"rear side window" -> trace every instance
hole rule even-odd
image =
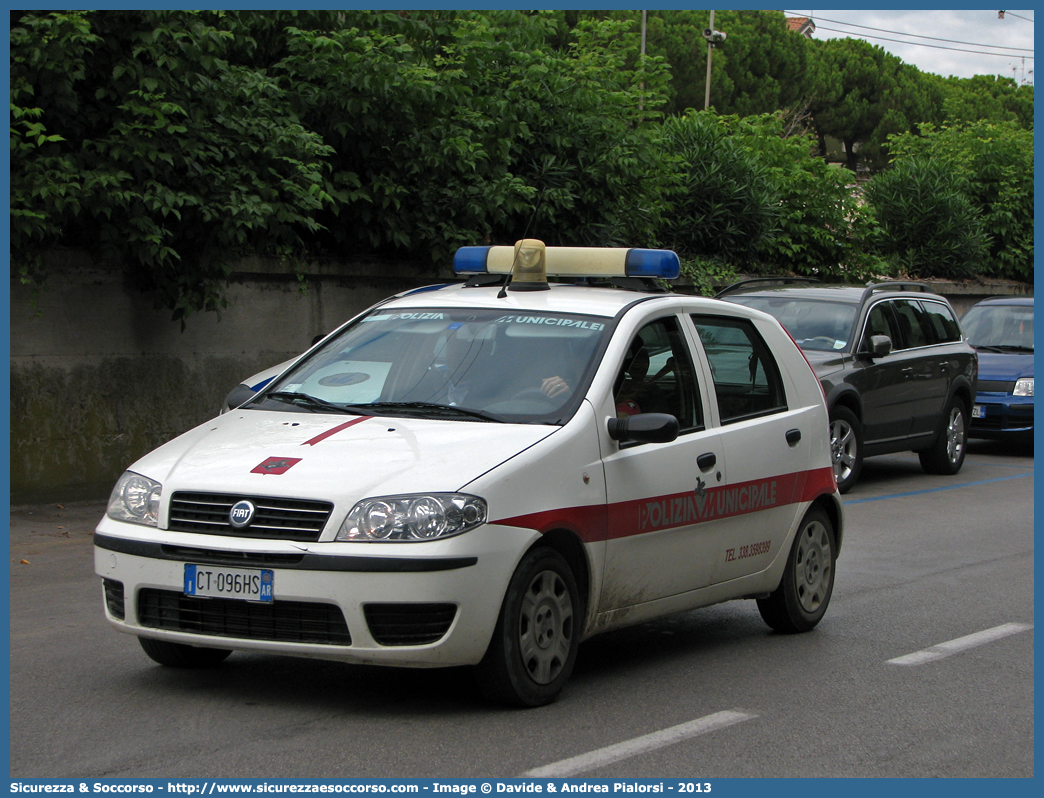
[[[932,343],[930,325],[926,315],[919,302],[911,300],[896,300],[892,302],[905,340],[904,348],[916,348],[928,346]]]
[[[786,411],[787,403],[778,366],[767,345],[749,320],[705,315],[692,315],[711,368],[722,425],[746,419]]]
[[[958,342],[961,338],[961,331],[958,323],[950,308],[940,302],[924,302],[922,304],[937,343]]]

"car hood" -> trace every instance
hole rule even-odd
[[[453,492],[561,428],[553,426],[279,412],[241,409],[227,413],[167,443],[135,463],[130,469],[162,483],[164,495],[183,490],[354,502],[365,497],[417,492]]]
[[[817,376],[821,379],[842,369],[851,356],[840,352],[833,352],[802,349]]]
[[[997,353],[978,350],[978,380],[983,381],[1008,381],[1013,382],[1021,378],[1033,376],[1033,355],[1029,353]]]

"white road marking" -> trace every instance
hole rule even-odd
[[[1015,634],[1034,628],[1032,624],[1020,623],[1009,623],[939,644],[926,649],[886,661],[890,664],[907,666],[918,665],[933,661]]]
[[[660,748],[666,747],[690,738],[727,727],[757,717],[757,715],[738,711],[722,711],[704,717],[571,758],[559,761],[524,773],[521,778],[541,777],[546,778],[556,778],[567,777],[586,772],[602,766]]]

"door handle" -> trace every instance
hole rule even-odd
[[[798,429],[792,429],[787,431],[785,436],[788,444],[792,447],[796,446],[801,441],[801,431]]]
[[[716,463],[716,455],[713,453],[707,453],[700,455],[697,459],[697,464],[701,471],[704,472],[708,471],[714,467]]]

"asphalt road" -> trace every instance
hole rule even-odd
[[[513,777],[525,774],[706,779],[734,777],[1028,777],[1033,775],[1033,455],[1009,447],[974,441],[962,472],[955,477],[925,476],[913,454],[867,460],[861,481],[846,498],[847,530],[831,607],[816,631],[798,636],[775,635],[763,624],[753,602],[732,602],[593,638],[582,646],[572,679],[557,704],[535,710],[511,711],[486,705],[474,692],[469,670],[398,670],[238,653],[214,671],[178,671],[154,665],[131,637],[113,631],[102,616],[100,581],[93,575],[91,529],[105,508],[100,504],[15,508],[11,514],[11,777],[301,778],[308,777]]]

